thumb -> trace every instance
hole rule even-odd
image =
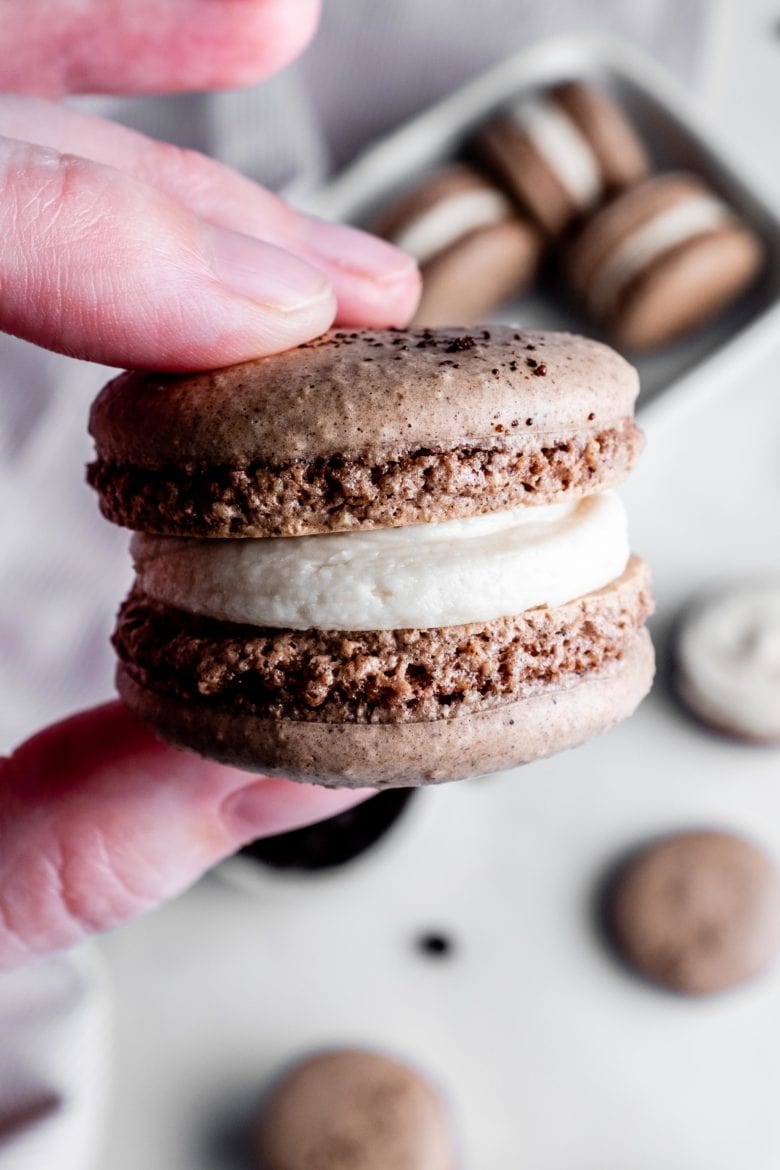
[[[122,705],[113,702],[72,717],[41,732],[0,763],[0,969],[12,967],[30,957],[72,945],[90,934],[116,927],[181,891],[213,864],[253,838],[281,832],[334,815],[371,794],[365,790],[340,791],[248,774],[169,748],[140,726]]]
[[[203,221],[176,200],[113,168],[11,139],[0,138],[0,235],[3,259],[0,280],[0,329],[50,349],[115,366],[192,369],[226,365],[292,347],[324,332],[334,320],[336,299],[322,272],[278,246]]]

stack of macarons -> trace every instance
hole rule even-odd
[[[632,416],[639,383],[632,367],[609,347],[580,337],[496,327],[467,333],[443,329],[336,332],[294,350],[219,371],[189,375],[125,373],[100,392],[90,417],[98,455],[88,474],[108,518],[133,529],[136,582],[115,630],[120,694],[136,713],[174,743],[244,768],[333,785],[404,786],[501,770],[579,743],[632,712],[651,684],[654,656],[644,624],[651,608],[647,569],[629,550],[624,508],[612,490],[630,471],[642,442]]]
[[[415,323],[436,325],[479,320],[528,287],[537,275],[543,253],[550,258],[583,311],[621,347],[635,351],[652,350],[686,334],[732,302],[755,279],[764,259],[760,238],[701,177],[685,173],[652,174],[648,151],[625,113],[610,96],[588,83],[575,81],[524,94],[499,109],[477,129],[465,147],[470,164],[458,162],[431,175],[401,197],[375,225],[379,233],[414,254],[423,268],[424,292]]]

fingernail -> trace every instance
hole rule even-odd
[[[237,232],[209,226],[207,232],[213,270],[221,282],[234,292],[266,307],[283,312],[293,312],[330,297],[330,285],[324,274],[308,263],[275,246]]]
[[[314,218],[305,221],[304,234],[306,246],[329,263],[379,283],[390,283],[411,278],[417,272],[417,265],[412,258],[389,243],[359,229]]]

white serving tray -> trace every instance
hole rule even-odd
[[[730,383],[736,374],[744,375],[746,362],[766,351],[780,322],[780,215],[754,179],[743,177],[743,169],[703,116],[693,109],[691,96],[651,59],[626,44],[601,36],[554,39],[524,51],[483,74],[386,137],[305,201],[306,209],[328,218],[370,227],[380,210],[427,172],[456,156],[476,128],[497,108],[530,89],[575,79],[590,80],[611,94],[632,119],[646,142],[657,170],[689,169],[702,175],[763,237],[768,260],[761,278],[753,288],[718,319],[682,341],[650,355],[626,355],[638,366],[642,388],[638,410],[646,427]],[[549,282],[504,309],[493,318],[539,328],[567,329],[608,340],[595,323],[579,313],[564,291]]]

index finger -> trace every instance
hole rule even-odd
[[[131,0],[1,0],[0,19],[3,30],[3,52],[0,56],[0,89],[54,96],[70,93],[137,94],[238,87],[256,83],[282,68],[299,54],[313,35],[319,18],[320,0]]]

